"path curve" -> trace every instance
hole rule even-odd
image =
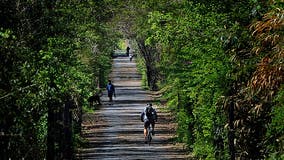
[[[142,110],[151,99],[148,92],[141,88],[141,76],[137,71],[135,60],[130,62],[128,57],[118,57],[113,59],[113,69],[110,77],[116,87],[117,98],[114,99],[114,103],[110,105],[107,101],[106,93],[102,98],[103,105],[93,113],[85,114],[83,117],[83,136],[89,141],[87,146],[84,148],[79,150],[78,159],[96,159],[101,160],[105,159],[112,160],[130,160],[134,159],[165,160],[189,159],[181,144],[174,144],[172,139],[174,134],[175,125],[171,119],[170,113],[161,112],[161,108],[157,108],[159,118],[156,127],[156,133],[150,146],[144,143],[143,134],[143,124],[140,120],[139,116]]]

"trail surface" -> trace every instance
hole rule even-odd
[[[164,111],[160,108],[157,108],[159,118],[156,127],[156,133],[150,146],[148,144],[144,144],[143,131],[143,123],[141,122],[139,117],[142,110],[151,99],[150,94],[141,88],[141,75],[138,74],[135,61],[130,62],[128,57],[118,57],[113,60],[113,68],[110,77],[116,87],[116,92],[117,96],[114,100],[113,104],[109,104],[106,94],[102,97],[103,105],[92,114],[85,114],[83,117],[83,136],[89,141],[87,146],[79,151],[78,156],[79,159],[94,159],[101,160],[105,159],[122,160],[142,159],[157,160],[166,160],[189,159],[181,144],[174,144],[172,139],[175,131],[175,125],[172,120],[170,114]]]

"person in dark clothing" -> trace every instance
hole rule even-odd
[[[126,51],[126,56],[128,57],[130,52],[130,48],[131,47],[127,46]]]
[[[158,118],[156,110],[153,108],[151,103],[149,103],[144,109],[142,113],[140,114],[141,122],[144,122],[144,133],[145,143],[148,141],[146,140],[147,134],[147,129],[149,126],[150,124],[152,127],[152,135],[156,134],[155,133],[154,131],[155,127],[155,122],[157,122],[157,118]]]
[[[107,85],[106,88],[108,93],[109,101],[110,102],[114,101],[112,99],[113,96],[116,97],[115,90],[115,88],[111,81],[112,80],[109,80]]]

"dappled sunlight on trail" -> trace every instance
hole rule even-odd
[[[144,143],[143,130],[143,124],[140,120],[140,113],[151,99],[150,94],[141,88],[141,76],[137,71],[135,61],[129,62],[129,57],[118,57],[114,59],[113,66],[113,71],[110,76],[110,78],[116,87],[116,93],[117,97],[114,100],[113,104],[109,104],[106,94],[102,97],[103,105],[94,113],[84,114],[83,131],[84,137],[89,141],[86,147],[80,150],[78,154],[78,159],[128,159],[159,159],[163,160],[170,159],[189,159],[183,145],[173,143],[173,138],[176,124],[171,121],[170,113],[162,112],[157,108],[159,116],[159,119],[156,126],[156,133],[150,146]]]

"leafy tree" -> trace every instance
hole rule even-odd
[[[46,159],[65,158],[72,159],[73,142],[72,137],[80,133],[82,106],[86,106],[86,99],[94,89],[105,84],[111,65],[111,55],[119,38],[123,37],[133,41],[143,65],[147,76],[147,84],[150,90],[159,90],[168,101],[169,108],[177,113],[178,129],[178,141],[186,142],[197,158],[205,159],[228,159],[243,158],[248,159],[279,158],[283,157],[283,87],[283,2],[255,0],[245,1],[190,0],[172,1],[161,0],[131,1],[111,1],[107,0],[95,1],[90,0],[84,1],[50,1],[46,0],[10,1],[5,0],[0,2],[0,19],[0,54],[1,62],[0,79],[0,98],[1,104],[0,119],[1,145],[0,154],[2,159],[13,159],[30,158],[43,159],[47,154]],[[37,153],[37,157],[29,157],[30,153]]]
[[[29,159],[33,158],[37,159],[72,158],[73,142],[72,137],[80,131],[80,117],[82,113],[82,105],[87,105],[86,100],[98,83],[104,84],[111,65],[111,51],[115,43],[117,35],[111,33],[106,24],[107,19],[112,16],[105,8],[100,6],[107,4],[107,1],[94,2],[90,1],[79,2],[75,1],[35,1],[1,1],[1,14],[0,18],[3,22],[0,27],[1,59],[1,79],[0,98],[2,106],[0,123],[1,127],[1,147],[0,151],[1,159],[19,159],[24,158]],[[114,37],[109,40],[105,36]],[[99,66],[99,72],[95,72]],[[72,117],[71,113],[77,115]]]
[[[280,26],[281,20],[277,21],[275,17],[281,17],[281,14],[269,17],[280,23],[272,27],[263,27],[272,25],[267,15],[263,23],[258,22],[250,28],[256,27],[255,32],[247,28],[255,20],[261,20],[264,13],[272,6],[282,5],[279,3],[271,4],[265,1],[243,1],[237,2],[229,0],[223,1],[173,1],[169,2],[149,0],[135,3],[127,0],[126,5],[129,10],[125,11],[126,15],[124,33],[137,41],[141,56],[144,60],[146,71],[152,71],[147,77],[151,89],[151,78],[168,100],[170,107],[176,110],[180,127],[178,131],[179,139],[188,143],[193,150],[197,157],[211,159],[225,159],[229,158],[234,159],[236,154],[248,158],[263,158],[266,153],[263,147],[267,144],[265,140],[266,126],[269,122],[271,110],[273,100],[276,94],[275,89],[269,90],[257,87],[265,84],[269,86],[267,77],[279,77],[281,71],[270,70],[274,67],[268,67],[266,77],[262,71],[266,65],[255,65],[264,60],[264,54],[260,54],[269,47],[270,51],[278,41],[277,36],[281,37],[281,31],[274,35],[275,26]],[[259,108],[260,97],[270,97],[265,104],[261,105],[257,115],[253,108]],[[275,81],[276,89],[283,82],[279,79]],[[258,99],[244,100],[248,98],[257,98],[251,95],[252,91],[257,95]],[[259,54],[251,54],[251,50]],[[230,127],[226,131],[227,122]],[[234,143],[235,139],[238,143],[235,147]],[[256,130],[262,130],[258,134]],[[275,67],[279,67],[279,62]],[[250,119],[244,122],[246,118]],[[249,155],[242,154],[249,153]]]
[[[255,67],[246,82],[246,86],[241,87],[239,93],[236,93],[235,101],[234,103],[236,110],[236,114],[235,125],[238,138],[237,140],[238,148],[241,153],[241,157],[257,159],[264,158],[267,153],[268,145],[266,140],[267,126],[271,121],[272,108],[277,107],[274,102],[278,92],[281,91],[281,86],[283,83],[283,74],[281,60],[282,62],[281,53],[282,52],[281,45],[282,41],[279,37],[283,34],[281,30],[278,30],[282,27],[281,24],[283,20],[280,18],[283,14],[283,10],[277,8],[264,15],[263,20],[252,23],[251,28],[253,30],[252,35],[256,37],[256,41],[253,43],[254,47],[251,52],[252,57],[250,61],[253,65]],[[269,136],[273,137],[270,132]],[[273,138],[269,140],[275,141]]]

